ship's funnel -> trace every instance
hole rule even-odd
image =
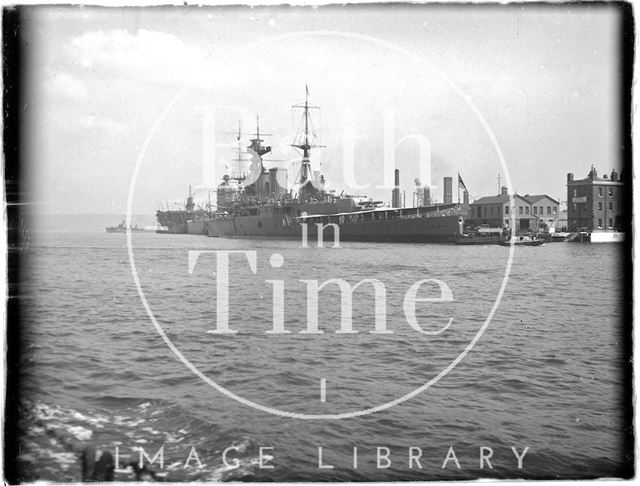
[[[423,198],[423,205],[426,206],[430,206],[432,203],[430,193],[430,189],[429,185],[424,187]]]
[[[392,192],[392,207],[397,208],[401,207],[400,192],[400,180],[399,169],[395,169],[395,177],[394,188]]]
[[[444,181],[443,179],[444,185],[444,189],[443,200],[444,204],[452,204],[453,200],[452,185],[452,177],[444,177]]]

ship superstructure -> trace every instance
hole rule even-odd
[[[189,194],[183,207],[178,209],[158,209],[156,212],[156,219],[158,223],[163,229],[157,231],[164,233],[187,234],[194,234],[207,235],[207,222],[210,218],[212,211],[208,208],[197,208],[192,193],[191,186],[189,186]]]
[[[290,187],[287,169],[278,167],[265,168],[262,157],[272,151],[270,146],[265,146],[258,127],[246,150],[251,158],[248,173],[231,169],[217,189],[217,209],[207,223],[208,236],[247,238],[301,238],[304,224],[307,236],[314,239],[319,228],[327,224],[326,237],[332,238],[334,225],[338,225],[341,240],[416,242],[453,242],[462,232],[467,209],[465,205],[457,204],[426,205],[410,208],[400,208],[399,197],[394,199],[394,207],[384,207],[382,201],[375,201],[365,196],[350,196],[326,190],[324,177],[320,171],[314,171],[311,164],[311,150],[321,148],[313,126],[311,111],[319,108],[309,103],[309,94],[307,89],[304,103],[292,106],[294,110],[301,110],[300,126],[291,145],[301,153],[300,168]]]

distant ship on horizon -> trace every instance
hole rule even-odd
[[[127,227],[124,220],[116,226],[110,226],[105,228],[107,233],[126,233]],[[153,228],[139,227],[136,225],[128,227],[131,232],[155,232],[157,228]]]

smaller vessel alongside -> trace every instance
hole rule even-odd
[[[500,242],[501,245],[506,246],[512,246],[510,245],[519,246],[539,246],[544,245],[545,241],[541,239],[525,235],[518,236],[513,236],[505,239]]]
[[[162,228],[157,230],[158,233],[185,234],[207,235],[206,222],[209,216],[210,211],[200,208],[196,208],[193,198],[190,185],[189,190],[189,195],[183,208],[175,210],[168,209],[164,210],[160,209],[156,211],[156,218],[158,223]]]
[[[496,245],[501,243],[504,239],[503,228],[479,227],[474,228],[466,228],[466,230],[463,234],[456,238],[455,243],[458,245]]]
[[[565,232],[557,232],[553,233],[549,233],[547,240],[547,242],[566,242],[571,235],[571,233]]]

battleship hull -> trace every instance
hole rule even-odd
[[[426,208],[412,208],[399,210],[384,210],[346,213],[330,215],[312,215],[303,220],[291,217],[290,213],[282,208],[267,215],[216,217],[207,223],[208,235],[212,237],[274,239],[303,239],[303,225],[306,225],[307,240],[310,246],[316,244],[319,227],[323,227],[323,237],[324,245],[329,246],[334,240],[335,224],[339,229],[339,241],[427,243],[453,243],[461,235],[464,224],[463,215],[457,210],[439,211],[430,211]]]
[[[187,221],[187,233],[197,235],[208,235],[208,230],[206,222],[202,220],[198,220],[194,221]]]

